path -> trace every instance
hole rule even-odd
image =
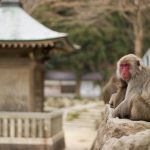
[[[102,104],[98,102],[94,103],[91,103],[89,104],[71,107],[67,109],[64,109],[64,128],[65,134],[66,150],[89,150],[96,136],[97,132],[96,125],[97,127],[97,120],[101,119],[100,118],[101,112],[103,108],[103,104]],[[71,121],[67,121],[67,114],[71,113],[72,112],[80,112],[80,116]]]

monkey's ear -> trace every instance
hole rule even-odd
[[[139,59],[137,62],[137,66],[138,66],[141,71],[142,69],[142,63]]]
[[[137,66],[140,66],[141,64],[139,60],[137,62]]]

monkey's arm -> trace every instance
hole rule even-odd
[[[117,93],[116,93],[112,94],[112,95],[109,102],[111,108],[115,108],[115,104],[116,98]]]
[[[127,100],[123,100],[115,109],[112,115],[114,117],[125,118],[129,118],[129,113],[130,115],[129,108],[129,104],[126,103],[128,103]]]

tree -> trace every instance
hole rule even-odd
[[[145,27],[146,29],[146,24],[144,24],[147,15],[147,11],[150,7],[150,1],[148,0],[117,0],[113,1],[109,1],[109,4],[106,4],[114,7],[108,7],[108,9],[116,10],[120,12],[120,13],[128,22],[132,24],[133,28],[134,38],[134,51],[136,55],[141,57],[142,55],[143,46],[144,32]]]
[[[55,69],[60,69],[60,65],[62,69],[70,70],[74,69],[77,74],[88,71],[97,71],[101,72],[106,80],[112,70],[114,65],[118,58],[128,53],[134,53],[134,49],[137,55],[141,55],[142,46],[145,50],[149,45],[149,35],[150,31],[148,26],[150,22],[150,17],[145,14],[149,14],[145,12],[148,11],[149,6],[146,6],[145,1],[140,4],[132,0],[89,0],[85,1],[77,0],[73,1],[63,0],[53,1],[49,0],[51,1],[46,2],[38,7],[33,11],[32,15],[44,24],[54,30],[61,32],[65,32],[69,34],[70,40],[80,46],[81,50],[73,56],[65,58],[63,57],[59,57],[59,64],[55,65]],[[66,63],[66,59],[69,59],[69,67]],[[48,63],[51,64],[51,62]]]

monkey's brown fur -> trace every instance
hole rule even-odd
[[[112,94],[111,98],[110,99],[109,103],[112,108],[115,108],[124,100],[126,92],[127,87],[127,83],[121,79],[119,80],[118,78],[118,82],[116,86],[117,86],[117,90],[116,93]]]
[[[116,76],[117,75],[114,75],[112,76],[111,77],[104,87],[102,91],[102,98],[106,105],[107,104],[108,104],[110,100],[112,94],[116,92],[117,90],[117,85],[116,87],[118,80]]]
[[[141,59],[136,56],[132,54],[130,54],[123,57],[118,61],[117,66],[117,74],[119,78],[122,78],[120,74],[119,69],[120,64],[125,63],[127,63],[131,65],[131,67],[129,70],[131,78],[128,81],[128,85],[126,93],[125,98],[115,109],[113,113],[113,117],[128,118],[134,120],[141,120],[150,121],[150,68],[142,65],[141,63]]]

